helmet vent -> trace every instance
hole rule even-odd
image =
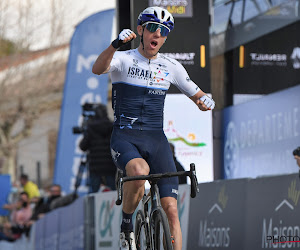
[[[157,17],[158,17],[157,13],[158,12],[154,11],[154,15]]]
[[[165,16],[165,13],[166,12],[162,11],[162,20]]]
[[[170,21],[170,17],[168,17],[167,21]]]

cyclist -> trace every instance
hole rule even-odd
[[[123,30],[107,49],[99,55],[93,66],[93,73],[97,74],[110,73],[113,85],[112,93],[114,114],[114,127],[111,138],[111,150],[113,159],[116,165],[125,172],[127,176],[146,175],[153,173],[176,172],[176,169],[168,142],[163,131],[163,113],[165,96],[170,84],[174,84],[198,106],[200,110],[204,111],[213,109],[215,105],[214,101],[203,92],[189,77],[186,71],[180,63],[159,53],[160,49],[166,41],[168,33],[174,29],[174,19],[168,11],[159,7],[148,7],[138,16],[137,31],[140,38],[140,43],[138,48],[126,51],[117,51],[118,48],[136,38],[136,34],[128,29]],[[120,238],[120,249],[136,249],[133,230],[132,216],[144,193],[144,187],[145,181],[124,182],[123,193],[123,215]],[[161,179],[158,183],[162,206],[168,217],[171,233],[174,238],[174,250],[182,249],[182,237],[177,208],[178,177]]]

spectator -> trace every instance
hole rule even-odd
[[[37,197],[40,197],[40,193],[38,188],[36,184],[31,181],[29,181],[28,176],[26,174],[22,174],[20,177],[20,182],[25,192],[28,194],[30,199]]]
[[[30,204],[30,200],[28,194],[25,192],[21,192],[23,193],[20,193],[19,199],[16,203],[3,205],[5,206],[2,207],[11,211],[11,221],[4,224],[2,232],[0,232],[0,240],[14,241],[20,237],[22,232],[20,229],[24,228],[26,224],[30,219],[32,215],[32,210]]]
[[[293,151],[294,158],[296,159],[297,164],[299,167],[300,169],[300,147],[299,147],[297,148]]]
[[[102,191],[104,186],[108,186],[111,190],[115,190],[115,178],[116,168],[112,160],[110,150],[110,137],[112,130],[112,123],[109,119],[107,115],[106,106],[99,104],[96,110],[95,115],[88,120],[87,127],[86,131],[84,131],[84,136],[80,143],[80,147],[82,151],[87,151],[87,162],[89,171],[90,183],[90,192],[98,192],[100,187]]]
[[[175,155],[175,148],[173,144],[171,143],[169,143],[173,156],[173,157],[177,171],[185,171],[185,169],[183,167],[178,161]],[[179,184],[187,184],[187,177],[185,176],[180,176],[178,177],[179,181]]]
[[[49,192],[50,192],[49,196],[47,197],[42,197],[38,199],[34,209],[34,211],[31,218],[29,223],[26,224],[29,225],[33,224],[33,222],[39,219],[44,216],[44,215],[50,211],[50,206],[53,201],[58,198],[61,197],[61,186],[57,184],[53,184],[50,188]]]

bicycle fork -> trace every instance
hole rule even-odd
[[[142,201],[143,210],[144,214],[144,219],[145,219],[143,223],[144,224],[145,232],[146,244],[147,250],[152,250],[153,248],[153,244],[151,234],[150,223],[149,212],[148,214],[149,206],[149,202],[151,198],[151,196],[144,194]]]

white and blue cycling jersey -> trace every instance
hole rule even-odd
[[[183,66],[177,61],[158,53],[157,58],[149,60],[140,54],[137,49],[126,51],[116,51],[110,65],[111,80],[113,85],[112,94],[114,114],[114,125],[122,129],[157,130],[163,129],[163,120],[164,104],[166,93],[170,86],[170,84],[174,84],[180,91],[189,97],[194,95],[199,91],[199,87],[191,80]]]

